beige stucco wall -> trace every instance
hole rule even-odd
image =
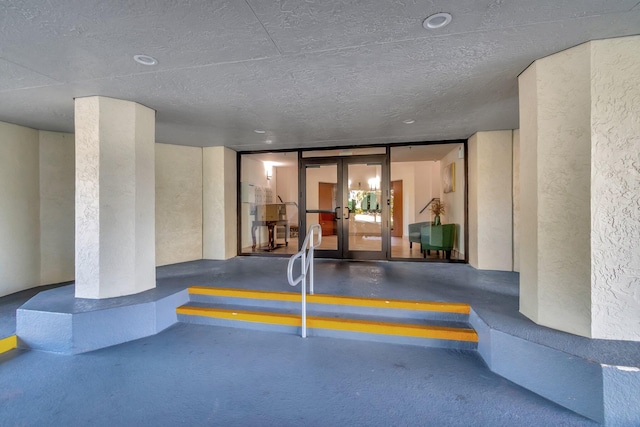
[[[74,280],[75,274],[75,236],[75,142],[73,134],[55,132],[39,131],[39,166],[40,220],[41,284],[59,283]]]
[[[155,144],[155,159],[156,217],[155,221],[156,233],[156,265],[164,265],[194,260],[202,259],[202,212],[203,208],[202,163],[202,148],[164,144]]]
[[[40,218],[39,195],[39,131],[16,125],[0,122],[0,296],[9,294],[35,286],[40,285]]]
[[[541,324],[580,335],[608,339],[640,340],[640,302],[635,291],[640,280],[640,167],[640,127],[638,119],[640,115],[640,36],[587,43],[537,61],[520,76],[521,152],[520,178],[521,186],[521,312]]]
[[[540,60],[520,78],[521,126],[521,243],[521,312],[541,324],[577,334],[589,336],[590,299],[589,290],[590,263],[589,238],[590,221],[589,214],[590,139],[589,130],[589,57],[587,44]],[[530,108],[535,108],[535,120],[528,116],[531,112]]]
[[[513,199],[513,271],[518,272],[520,271],[519,261],[520,253],[520,133],[519,129],[513,130],[513,169],[512,173],[513,179],[513,191],[512,195]]]
[[[75,236],[76,270],[76,298],[107,298],[133,294],[155,287],[155,111],[136,103],[103,97],[88,97],[75,99],[76,173],[76,231]]]
[[[640,36],[590,42],[591,54],[591,160],[591,204],[590,208],[592,233],[590,238],[591,250],[591,333],[594,338],[611,339],[640,340]]]
[[[455,191],[448,193],[442,193],[441,199],[445,205],[445,213],[442,219],[444,223],[451,223],[456,224],[456,240],[455,249],[459,254],[459,258],[464,258],[465,250],[464,243],[465,223],[464,225],[465,213],[465,199],[464,158],[459,158],[459,150],[462,146],[462,144],[455,146],[440,162],[442,172],[448,164],[455,163]]]
[[[468,143],[469,153],[468,163],[469,169],[469,225],[470,229],[469,250],[469,261],[472,266],[478,269],[512,271],[513,265],[513,251],[512,222],[513,218],[512,201],[512,130],[507,131],[479,132],[470,138]]]
[[[520,238],[519,253],[520,281],[520,311],[534,321],[538,322],[538,253],[537,220],[538,216],[537,189],[538,169],[533,165],[537,165],[538,115],[537,103],[533,101],[537,98],[537,64],[535,62],[519,76],[520,146],[520,166],[519,170],[520,208],[519,234]]]
[[[223,147],[205,147],[203,151],[203,259],[227,259],[237,255],[237,168],[236,151]]]

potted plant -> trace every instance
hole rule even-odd
[[[435,226],[441,225],[441,221],[440,216],[441,214],[445,213],[445,205],[438,199],[436,199],[431,205],[430,209],[431,211],[435,216],[433,224]]]

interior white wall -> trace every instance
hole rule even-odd
[[[280,196],[283,202],[293,202],[298,203],[298,166],[292,166],[290,167],[274,167],[274,174],[276,177],[276,196]],[[298,209],[292,205],[287,205],[287,216],[291,225],[297,225],[299,217]]]
[[[390,170],[390,177],[391,181],[396,181],[401,180],[403,187],[403,236],[408,236],[408,227],[410,223],[415,223],[415,217],[417,212],[415,206],[415,198],[410,196],[415,195],[415,171],[416,167],[422,167],[421,162],[402,162],[400,163],[391,163]]]
[[[591,42],[591,88],[581,88],[591,94],[590,106],[591,112],[591,192],[591,239],[591,333],[594,338],[630,340],[640,341],[640,36]]]
[[[237,256],[237,165],[236,152],[226,147],[204,147],[203,152],[203,259],[228,259]]]
[[[244,155],[242,158],[241,177],[240,181],[246,186],[251,186],[254,190],[258,188],[277,190],[279,180],[275,171],[271,180],[266,180],[266,174],[265,165],[262,161],[254,159],[251,155]],[[251,234],[252,222],[255,218],[251,213],[252,205],[255,205],[255,200],[241,203],[241,230],[242,248],[246,248],[252,246],[252,238]],[[266,227],[259,227],[256,231],[256,240],[260,242],[266,242],[268,238],[268,232]],[[276,202],[273,200],[263,200],[262,203],[271,203]],[[274,193],[273,198],[278,199]],[[297,181],[297,172],[296,174],[296,183]]]
[[[469,259],[472,266],[478,269],[512,271],[513,265],[513,235],[512,225],[513,217],[512,194],[512,130],[504,131],[479,132],[469,139],[469,182],[474,184],[469,186],[469,222],[470,226]]]
[[[41,260],[40,277],[40,284],[49,284],[73,281],[75,277],[75,139],[73,134],[55,132],[39,131],[39,192],[40,214],[40,256]]]
[[[460,258],[464,258],[465,252],[464,240],[465,232],[465,195],[464,158],[459,158],[459,148],[464,145],[456,145],[440,162],[442,172],[447,165],[455,163],[455,191],[448,193],[442,192],[441,199],[445,206],[445,213],[441,219],[442,223],[451,223],[456,224],[456,239],[454,249],[459,252]]]
[[[0,288],[0,296],[10,294],[21,290],[40,285],[40,217],[39,194],[39,138],[38,131],[21,126],[0,122]]]
[[[202,232],[203,226],[202,215],[203,209],[202,148],[164,144],[155,144],[156,165],[155,169],[156,203],[156,266],[164,265],[194,260],[202,259]]]
[[[441,196],[440,162],[428,161],[424,162],[419,162],[415,165],[414,192],[414,211],[415,213],[414,222],[432,221],[433,215],[429,209],[425,209],[421,214],[420,212],[432,198]]]

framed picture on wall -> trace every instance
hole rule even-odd
[[[443,169],[442,183],[443,181],[443,192],[446,193],[455,192],[455,163],[451,163]]]

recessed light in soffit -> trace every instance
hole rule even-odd
[[[157,65],[158,61],[154,58],[150,56],[146,55],[134,55],[134,60],[138,63],[142,65],[150,66]]]
[[[403,120],[403,123],[406,124],[411,124],[415,123],[415,120],[413,119],[407,119]]]
[[[265,130],[259,129],[255,129],[254,132],[258,134],[265,134],[266,132]]]
[[[441,13],[437,13],[430,16],[426,18],[423,22],[423,27],[426,29],[437,29],[442,28],[446,26],[450,23],[452,19],[452,15],[448,13],[443,12]]]

